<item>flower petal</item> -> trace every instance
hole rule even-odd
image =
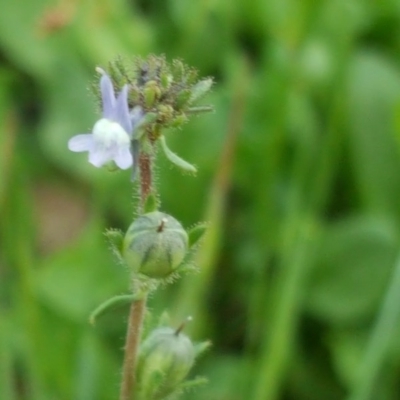
[[[101,78],[100,83],[101,93],[102,97],[103,111],[103,118],[111,118],[116,104],[115,94],[112,82],[109,76],[104,73]]]
[[[69,139],[68,143],[68,147],[70,151],[77,152],[90,151],[93,145],[93,141],[92,134],[79,134]]]
[[[93,165],[97,167],[100,167],[109,161],[110,161],[114,158],[115,154],[115,147],[109,148],[99,145],[95,145],[89,153],[89,162]]]
[[[114,158],[114,160],[117,166],[121,169],[126,169],[132,166],[134,160],[129,148],[130,147],[120,147],[117,154]]]
[[[130,115],[130,119],[132,126],[132,131],[134,131],[138,125],[142,122],[144,115],[143,109],[139,106],[135,106],[131,111],[129,115]]]
[[[130,136],[132,132],[132,124],[130,119],[128,101],[128,86],[125,84],[117,98],[113,116],[114,120],[119,123]]]

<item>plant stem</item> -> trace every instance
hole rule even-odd
[[[140,179],[140,210],[142,211],[146,200],[152,189],[152,155],[145,153],[140,153],[139,159]]]
[[[134,400],[134,390],[136,381],[135,378],[135,373],[139,346],[143,321],[146,308],[146,297],[141,300],[133,302],[131,306],[129,315],[125,349],[125,354],[122,375],[122,380],[120,396],[120,400]]]
[[[124,351],[125,351],[122,374],[122,378],[120,396],[120,400],[135,400],[136,369],[138,353],[144,317],[146,310],[146,304],[147,296],[144,296],[142,299],[132,302],[129,313],[127,333]],[[147,197],[152,189],[152,158],[150,154],[141,152],[139,156],[140,182],[140,210],[142,211]]]
[[[279,293],[276,297],[276,309],[271,324],[272,328],[269,336],[265,342],[261,354],[261,361],[259,369],[260,373],[258,381],[255,387],[255,395],[254,399],[261,400],[263,399],[274,400],[279,397],[283,375],[292,349],[294,333],[297,324],[304,292],[304,286],[311,261],[314,236],[314,223],[311,219],[310,221],[303,221],[301,226],[297,229],[295,243],[291,252],[287,257],[284,264],[286,268],[279,281],[277,287]]]

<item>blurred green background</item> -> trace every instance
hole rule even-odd
[[[199,167],[198,178],[183,175],[160,156],[157,173],[163,209],[189,226],[200,220],[210,221],[210,230],[197,257],[202,271],[158,292],[149,301],[154,316],[167,309],[176,327],[188,314],[195,319],[186,329],[194,340],[212,339],[213,347],[196,366],[192,374],[208,376],[209,384],[185,395],[182,399],[235,400],[393,400],[400,399],[400,266],[396,260],[400,242],[400,1],[394,0],[192,0],[59,0],[2,0],[0,10],[0,400],[104,400],[117,399],[128,308],[121,308],[101,318],[95,328],[88,324],[88,315],[103,299],[128,291],[128,273],[114,263],[103,233],[109,227],[126,229],[132,218],[132,193],[128,171],[112,174],[87,164],[87,156],[67,151],[67,140],[75,134],[89,131],[98,115],[93,95],[88,89],[95,78],[94,66],[106,67],[109,60],[121,56],[165,54],[168,59],[179,58],[199,69],[201,76],[215,76],[216,86],[205,102],[214,104],[217,112],[192,119],[182,130],[169,134],[170,148]]]

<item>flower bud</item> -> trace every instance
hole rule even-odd
[[[173,76],[170,74],[166,72],[163,72],[160,77],[160,79],[161,85],[163,89],[167,90],[170,88],[171,84],[173,81]]]
[[[166,124],[170,122],[173,117],[174,113],[174,109],[169,105],[160,104],[158,107],[158,117],[159,121],[161,121]]]
[[[155,398],[164,398],[177,389],[178,385],[184,380],[193,365],[195,358],[195,349],[190,339],[179,331],[181,329],[175,330],[169,327],[161,327],[154,330],[142,344],[140,348],[138,363],[137,376],[140,398],[146,399]]]
[[[157,99],[160,97],[161,93],[160,89],[158,86],[157,82],[153,80],[147,82],[143,91],[144,96],[145,104],[148,107],[152,107]]]
[[[195,102],[200,99],[206,94],[209,92],[213,84],[213,80],[209,78],[200,81],[192,87],[191,92],[191,99],[190,97],[191,102]]]
[[[183,89],[177,94],[175,106],[174,108],[177,110],[180,110],[187,106],[192,96],[192,92],[188,89]]]
[[[154,211],[141,216],[134,221],[129,228],[125,236],[122,251],[123,258],[129,267],[136,273],[143,274],[152,278],[162,278],[171,274],[180,264],[185,256],[188,245],[188,235],[179,222],[174,218],[164,213],[158,211]]]
[[[171,123],[171,127],[176,128],[180,127],[186,123],[188,122],[188,118],[185,113],[180,113],[173,119]]]
[[[185,76],[185,66],[182,62],[181,60],[173,60],[172,65],[172,72],[175,81],[182,81]]]

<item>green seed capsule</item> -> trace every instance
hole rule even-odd
[[[195,357],[195,349],[190,339],[184,334],[169,327],[162,327],[154,330],[142,344],[140,350],[138,364],[138,377],[137,375],[140,397],[142,399],[159,398],[163,398],[173,392],[177,387],[185,378],[193,365]]]
[[[188,246],[188,237],[186,232],[178,221],[174,218],[162,212],[156,211],[142,215],[131,224],[125,236],[122,248],[122,254],[125,261],[130,268],[136,273],[143,274],[152,278],[162,278],[171,274],[179,265],[182,261],[186,253]]]

